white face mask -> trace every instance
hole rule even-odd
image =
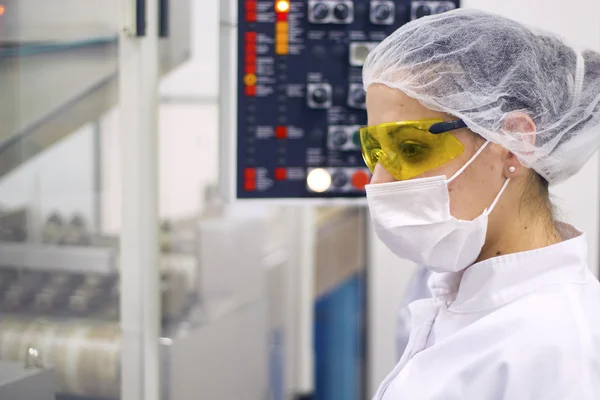
[[[457,272],[471,265],[478,257],[484,244],[487,230],[488,217],[511,179],[507,179],[491,206],[473,221],[458,220],[451,215],[448,184],[461,174],[481,153],[490,142],[486,142],[464,166],[448,180],[443,176],[371,185],[366,185],[366,190],[371,217],[377,235],[390,250],[400,257],[414,262],[437,272]]]

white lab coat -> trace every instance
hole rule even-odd
[[[428,282],[434,298],[418,300],[408,306],[411,330],[407,348],[396,367],[381,385],[374,399],[381,400],[600,400],[600,284],[587,268],[585,236],[566,224],[559,227],[565,241],[542,249],[496,257],[471,266],[462,273],[433,275]]]
[[[400,359],[406,348],[410,334],[411,328],[410,324],[411,319],[408,307],[409,304],[415,301],[433,297],[428,286],[428,281],[432,273],[431,271],[419,265],[408,285],[407,289],[397,316],[396,325],[396,343],[397,359]]]

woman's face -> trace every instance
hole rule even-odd
[[[472,220],[481,215],[483,211],[491,205],[506,179],[504,172],[508,152],[498,145],[489,144],[472,164],[449,184],[451,214],[457,219],[466,220]],[[416,100],[409,97],[400,91],[380,84],[372,84],[367,91],[367,100],[368,122],[370,126],[391,122],[430,119],[441,119],[445,121],[457,120],[456,118],[446,114],[427,109]],[[474,154],[485,141],[467,129],[461,129],[450,132],[464,145],[465,150],[462,154],[441,166],[428,171],[412,179],[444,175],[449,178],[455,174]],[[370,184],[374,184],[397,181],[390,173],[384,169],[381,165],[377,164]]]

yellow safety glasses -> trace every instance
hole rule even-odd
[[[446,122],[439,120],[424,120],[420,121],[412,121],[396,122],[364,127],[359,130],[362,154],[367,165],[373,174],[376,164],[381,164],[396,180],[408,180],[449,161],[463,153],[464,147],[461,142],[448,132],[466,127],[465,123],[461,120]]]

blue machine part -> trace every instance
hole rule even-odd
[[[269,386],[270,394],[269,399],[274,400],[284,400],[285,395],[284,390],[284,332],[283,328],[280,327],[272,330],[270,339],[269,362]]]
[[[315,400],[358,400],[363,398],[364,376],[363,371],[365,363],[364,354],[364,298],[365,276],[360,273],[345,281],[329,292],[318,299],[315,305]]]
[[[364,187],[370,177],[359,150],[358,127],[366,125],[365,95],[362,85],[362,66],[369,51],[397,28],[413,19],[458,8],[458,0],[443,1],[421,0],[274,0],[268,1],[238,0],[237,144],[236,189],[238,199],[364,198]],[[328,175],[328,179],[316,186],[307,184],[307,176],[315,169],[319,169],[319,176]]]

